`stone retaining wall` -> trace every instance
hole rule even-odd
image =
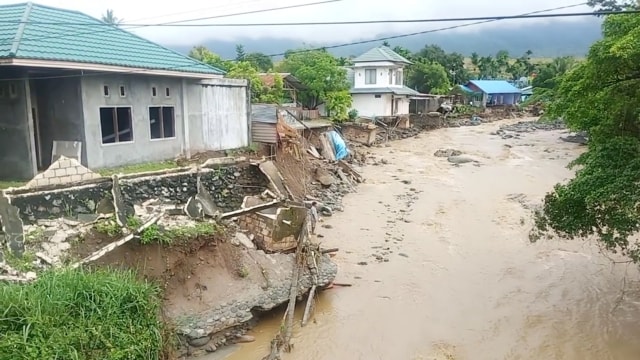
[[[73,217],[84,214],[89,214],[113,212],[111,190],[113,181],[109,178],[104,178],[85,185],[42,191],[8,193],[12,205],[17,207],[24,222],[30,224],[39,219],[57,218],[62,216]],[[268,180],[258,167],[247,163],[221,166],[215,169],[200,169],[201,182],[210,193],[219,209],[224,212],[236,210],[241,207],[244,197],[261,193],[268,187]],[[138,204],[151,199],[158,199],[167,203],[184,204],[189,198],[197,193],[197,173],[192,171],[151,176],[124,177],[119,180],[124,201],[130,204]]]

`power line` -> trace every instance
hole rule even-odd
[[[222,18],[246,15],[283,10],[332,3],[339,2],[345,0],[325,0],[315,2],[277,7],[265,9],[255,10],[212,16],[193,19],[180,20],[168,22],[163,24],[176,24],[184,22],[198,21],[200,20]],[[21,41],[36,41],[80,36],[119,31],[124,30],[126,25],[119,27],[108,24],[95,24],[100,26],[101,28],[108,27],[108,29],[95,30],[84,32],[68,33],[60,35],[55,35],[21,39]],[[140,28],[145,28],[153,25],[143,25],[137,26],[133,25],[125,28],[129,30]],[[8,42],[1,45],[7,46],[12,44],[12,42]],[[67,23],[61,23],[60,25],[74,26]],[[81,27],[85,25],[77,25]]]
[[[567,17],[576,17],[621,14],[639,14],[640,10],[627,10],[623,11],[600,11],[596,13],[592,12],[563,13],[551,14],[517,15],[456,18],[407,19],[387,20],[340,21],[314,22],[265,23],[238,23],[206,24],[185,24],[147,25],[162,27],[166,26],[173,27],[261,27],[284,26],[311,26],[334,25],[352,25],[377,24],[414,23],[450,22],[467,21],[500,20],[527,19]]]
[[[151,20],[154,19],[170,17],[174,16],[181,15],[196,13],[202,13],[206,11],[213,10],[218,10],[227,8],[229,4],[226,5],[202,8],[198,9],[179,12],[168,14],[149,17],[134,19],[136,20],[124,21],[119,25],[125,25],[134,24],[138,22]],[[247,5],[257,3],[263,0],[251,0],[247,1],[234,3],[234,7],[238,7],[238,5]]]
[[[487,20],[468,23],[441,28],[422,31],[382,37],[374,39],[351,42],[308,49],[289,51],[285,53],[272,54],[266,56],[273,57],[277,57],[289,54],[301,53],[315,51],[326,49],[331,49],[371,43],[397,39],[402,38],[450,30],[489,23],[502,20],[499,18],[495,18]],[[570,8],[586,5],[588,3],[579,3],[581,4],[576,4],[553,8],[540,10],[518,15],[519,16],[525,16]],[[589,13],[592,15],[595,13]]]
[[[567,13],[545,14],[521,15],[486,16],[482,17],[446,18],[414,19],[378,20],[346,21],[308,22],[270,23],[241,23],[185,24],[155,24],[137,25],[135,26],[158,27],[261,27],[284,26],[311,26],[334,25],[352,25],[375,24],[414,23],[448,22],[469,21],[500,20],[529,19],[591,16],[604,15],[639,14],[640,10],[627,10],[623,11],[608,11]],[[81,26],[84,24],[78,23],[46,23],[38,22],[30,24],[57,25],[76,25]],[[111,26],[103,24],[90,24],[94,26]]]
[[[501,20],[498,18],[493,18],[490,20],[481,21],[442,28],[406,34],[396,35],[373,39],[328,46],[312,49],[307,49],[288,52],[291,53],[299,53],[315,51],[323,49],[329,49],[376,42],[424,34],[448,30],[488,23]],[[50,79],[67,78],[93,76],[114,74],[111,72],[94,72],[87,74],[75,74],[37,77],[25,78],[3,79],[0,82],[24,80],[27,79],[33,80],[44,79]],[[138,74],[153,71],[166,71],[177,70],[191,65],[182,65],[173,67],[149,69],[118,72],[120,74]],[[578,4],[536,11],[519,15],[523,16],[552,11],[584,5],[585,3]],[[285,55],[285,53],[266,55],[272,57]]]

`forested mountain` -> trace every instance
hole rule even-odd
[[[534,57],[584,56],[592,43],[601,37],[601,19],[593,17],[577,21],[566,21],[530,22],[519,25],[507,23],[503,26],[486,28],[478,27],[478,31],[445,31],[397,39],[388,41],[394,46],[399,45],[414,51],[421,49],[425,44],[436,44],[449,52],[458,52],[468,56],[475,51],[480,55],[492,55],[501,50],[506,50],[511,54],[520,54],[532,49]],[[203,45],[225,58],[235,58],[236,44],[243,44],[246,51],[273,54],[282,53],[287,50],[308,46],[319,47],[333,44],[319,44],[310,39],[306,41],[276,38],[263,38],[261,39],[212,40],[199,44],[186,43],[178,45],[167,45],[176,50],[186,54],[194,45]],[[336,56],[358,55],[379,43],[369,43],[331,49]],[[372,34],[371,38],[377,38],[396,34]],[[345,43],[337,40],[335,44]]]

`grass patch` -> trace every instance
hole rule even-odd
[[[131,272],[60,270],[45,273],[34,282],[25,285],[15,284],[1,285],[0,298],[1,315],[0,323],[0,358],[29,360],[51,359],[123,360],[128,359],[158,359],[162,357],[164,340],[163,324],[158,317],[160,309],[159,290],[156,286],[139,282]]]
[[[24,181],[0,181],[0,189],[6,189],[14,187],[21,187],[23,186],[28,182]]]
[[[140,235],[140,241],[143,245],[154,243],[169,245],[179,241],[186,241],[203,236],[212,236],[220,232],[220,228],[216,223],[200,222],[193,225],[173,228],[164,230],[159,226],[155,224],[152,225],[143,231]]]
[[[119,236],[123,234],[123,230],[117,222],[114,216],[110,218],[99,221],[95,224],[94,228],[97,232],[108,236],[113,237]]]
[[[225,151],[226,155],[227,156],[232,157],[241,155],[246,154],[251,155],[255,155],[258,153],[259,149],[259,144],[255,143],[251,143],[249,146],[240,148],[227,150]]]
[[[22,257],[16,257],[13,253],[9,251],[4,254],[5,258],[5,262],[11,267],[16,270],[24,273],[29,272],[36,270],[36,266],[35,264],[36,258],[35,254],[29,251],[25,251],[22,255]]]
[[[96,171],[102,176],[109,177],[115,174],[131,174],[138,173],[151,172],[172,169],[177,168],[178,164],[174,161],[164,161],[160,162],[155,162],[130,165],[120,167],[100,169]]]
[[[24,240],[25,244],[29,245],[33,245],[42,243],[46,238],[43,228],[39,227],[38,227],[24,234]]]

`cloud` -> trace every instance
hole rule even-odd
[[[342,21],[405,19],[516,15],[551,8],[576,4],[576,0],[503,1],[493,0],[396,0],[389,2],[366,0],[343,0],[338,2],[263,13],[206,20],[198,23],[228,23],[287,22]],[[345,42],[361,39],[374,38],[380,34],[405,33],[435,29],[456,25],[455,23],[387,24],[275,27],[152,27],[138,28],[125,26],[125,28],[151,40],[171,45],[190,45],[210,39],[231,40],[242,38],[258,39],[267,37],[271,38],[298,39],[308,43],[322,43]],[[319,0],[217,0],[213,2],[206,0],[183,0],[176,2],[155,2],[153,7],[143,1],[119,0],[97,0],[82,2],[71,0],[36,0],[40,4],[78,10],[98,18],[108,9],[113,9],[116,16],[131,24],[148,24],[224,15],[315,2]],[[536,21],[544,26],[545,20],[508,20],[460,29],[461,32],[474,31],[490,26],[516,26],[523,23]],[[584,6],[555,12],[589,11]],[[15,1],[0,0],[0,3],[11,3]]]

